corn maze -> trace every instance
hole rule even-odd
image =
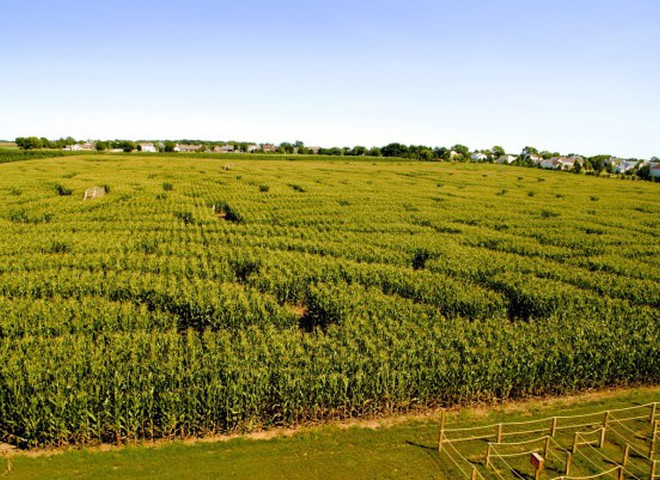
[[[560,416],[520,422],[511,422],[464,428],[445,428],[443,411],[438,447],[440,458],[449,464],[452,475],[471,479],[524,479],[581,480],[601,478],[652,480],[660,477],[660,457],[658,453],[660,445],[660,403],[656,402],[650,404],[581,415]]]
[[[0,164],[0,441],[22,448],[193,436],[410,411],[414,409],[660,381],[660,199],[658,185],[491,165],[291,159],[251,160],[235,155],[230,171],[223,168],[227,161],[205,158],[89,154]],[[493,464],[503,472],[501,457],[507,447],[494,444]],[[83,201],[85,190],[102,185],[106,195]],[[617,436],[611,427],[603,454]],[[641,463],[633,450],[630,463]]]

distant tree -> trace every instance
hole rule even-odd
[[[382,155],[381,149],[378,147],[373,147],[369,149],[367,153],[368,156],[379,157]]]
[[[176,143],[168,140],[163,143],[163,151],[166,152],[173,152],[175,151]]]
[[[544,159],[549,159],[556,155],[552,155],[554,154],[546,150],[543,151],[542,151],[538,154]],[[557,156],[559,156],[558,154]]]
[[[638,168],[637,167],[636,173],[639,178],[646,180],[651,180],[650,169],[650,164],[645,164],[647,165],[643,165]]]
[[[445,147],[438,147],[434,149],[434,152],[435,158],[444,161],[450,160],[451,150]]]
[[[491,153],[494,158],[498,158],[505,155],[506,153],[503,147],[499,146],[493,146],[491,149]]]
[[[104,151],[108,149],[109,145],[108,142],[102,141],[97,141],[95,145],[95,149],[100,152],[100,151]]]
[[[391,143],[381,148],[382,156],[387,157],[408,157],[409,152],[409,148],[405,145],[398,143]]]
[[[366,147],[362,146],[354,146],[350,152],[349,151],[349,155],[356,156],[361,156],[366,155],[367,151]]]
[[[419,152],[418,159],[421,161],[433,161],[435,157],[433,150],[427,147],[425,147]]]
[[[127,153],[131,152],[136,149],[136,145],[135,142],[124,140],[120,140],[122,141],[115,141],[114,144],[114,148],[119,148],[123,150],[123,151]]]
[[[285,153],[290,154],[294,153],[295,146],[292,144],[288,142],[281,142],[277,149],[278,154],[279,153]]]
[[[530,146],[525,146],[522,150],[520,156],[521,159],[526,160],[524,159],[529,159],[531,155],[538,155],[539,151],[535,148]]]
[[[581,163],[576,161],[574,164],[573,169],[572,167],[571,171],[578,174],[582,172],[583,168]]]
[[[469,148],[466,146],[459,144],[457,144],[452,147],[452,150],[462,155],[467,156],[469,153]]]
[[[42,147],[42,143],[40,139],[34,135],[30,137],[17,137],[15,140],[16,145],[20,148],[25,150],[38,149]]]
[[[297,153],[302,155],[306,155],[309,154],[309,149],[303,145],[304,146],[297,147]]]

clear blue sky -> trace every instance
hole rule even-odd
[[[333,0],[225,1],[117,0],[100,2],[72,0],[0,0],[0,93],[0,138],[35,135],[49,137],[158,139],[187,138],[273,142],[301,140],[308,145],[334,146],[379,145],[394,141],[436,146],[462,143],[473,149],[501,145],[512,153],[527,145],[568,153],[606,153],[639,157],[660,156],[660,0],[403,0],[359,1]]]

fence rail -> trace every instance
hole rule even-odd
[[[446,454],[465,477],[471,480],[487,480],[477,467],[480,463],[487,473],[503,480],[502,469],[505,464],[515,478],[523,478],[518,470],[513,469],[506,460],[529,455],[536,470],[534,478],[540,480],[546,458],[553,458],[560,462],[565,461],[562,469],[554,463],[553,471],[565,473],[551,480],[583,480],[605,478],[651,480],[660,480],[660,464],[655,458],[656,443],[660,443],[660,425],[658,401],[647,404],[586,414],[555,416],[535,420],[511,422],[461,428],[445,428],[446,412],[442,411],[438,450],[439,454]],[[592,475],[582,476],[570,476],[571,462],[576,453],[592,464],[587,471],[600,468],[592,458],[616,467]],[[469,460],[456,448],[456,444],[479,441],[487,443],[484,462]],[[608,431],[618,438],[614,444],[624,449],[623,459],[619,462],[601,453],[606,443]],[[651,424],[651,435],[640,436],[639,431],[632,430],[624,422],[640,422],[646,420]],[[564,434],[570,430],[574,430],[573,443],[566,448],[559,444],[555,437],[560,432]],[[623,429],[635,439],[651,443],[647,454],[622,433]],[[508,452],[506,447],[523,447],[544,441],[542,446],[520,452]],[[538,433],[543,436],[528,440],[512,441],[502,441],[508,438],[523,437]],[[650,468],[640,477],[633,473],[643,472],[643,468],[636,464],[640,460]],[[516,427],[529,427],[536,425],[540,427],[516,431]],[[493,465],[493,460],[500,460],[500,470]],[[585,452],[596,456],[590,458]],[[588,431],[582,430],[591,427]]]

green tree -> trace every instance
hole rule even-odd
[[[493,158],[498,158],[505,155],[506,153],[503,147],[499,146],[493,146],[491,149],[491,153]]]
[[[375,157],[380,157],[382,154],[381,149],[378,147],[373,147],[368,150],[367,155]]]
[[[404,157],[402,158],[408,157],[409,153],[409,148],[405,145],[398,143],[391,143],[381,148],[382,156],[385,157]]]
[[[18,137],[14,140],[17,146],[25,150],[38,149],[42,147],[42,143],[40,139],[34,135],[30,137]]]

